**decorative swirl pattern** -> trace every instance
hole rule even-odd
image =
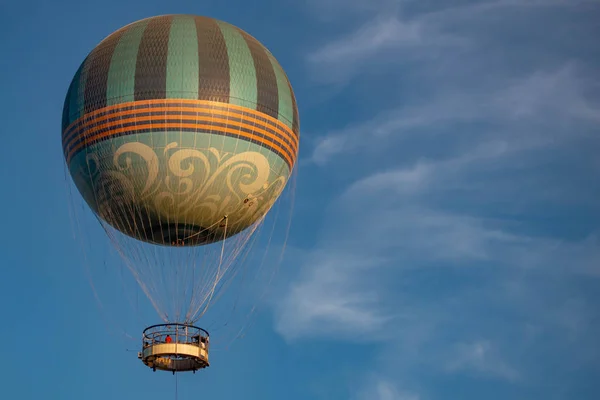
[[[228,233],[232,235],[241,232],[262,218],[272,206],[285,186],[288,177],[273,172],[267,157],[259,152],[249,151],[238,153],[223,152],[213,147],[206,149],[179,148],[178,142],[170,142],[159,155],[152,147],[140,142],[129,142],[118,147],[110,158],[99,159],[97,155],[87,159],[88,170],[92,172],[92,188],[95,198],[95,208],[99,216],[124,233],[146,241],[148,235],[137,232],[136,221],[141,220],[141,215],[133,215],[143,209],[145,219],[150,220],[145,225],[159,225],[167,220],[169,224],[184,224],[205,229],[211,227],[213,236],[218,237],[223,227],[218,224],[226,216],[228,220]]]
[[[142,190],[142,194],[148,191],[148,190],[155,181],[158,175],[158,158],[153,150],[149,146],[136,142],[128,143],[121,146],[114,154],[113,161],[114,166],[121,171],[131,170],[132,162],[130,157],[125,157],[126,166],[122,167],[119,162],[120,157],[124,154],[129,153],[133,153],[141,157],[145,162],[148,171],[148,175],[144,189]]]

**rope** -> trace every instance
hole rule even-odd
[[[177,321],[195,322],[204,316],[213,307],[230,286],[239,286],[239,293],[234,293],[231,313],[217,313],[218,318],[226,320],[222,326],[227,326],[234,314],[240,313],[245,320],[255,312],[255,304],[248,316],[238,309],[242,291],[255,291],[254,282],[245,266],[246,259],[253,259],[250,255],[255,243],[259,243],[258,232],[268,230],[261,227],[272,205],[262,211],[263,215],[251,226],[240,232],[239,228],[252,203],[238,208],[223,202],[222,215],[229,215],[209,224],[208,228],[195,229],[178,236],[183,238],[184,246],[163,246],[150,243],[161,242],[163,237],[172,245],[171,228],[161,233],[162,237],[155,239],[155,222],[161,230],[173,223],[176,233],[182,224],[187,230],[190,214],[185,214],[185,219],[172,218],[171,214],[152,216],[150,199],[156,194],[157,188],[150,189],[147,193],[134,193],[135,201],[119,201],[119,194],[129,191],[129,185],[118,179],[103,179],[98,165],[112,161],[108,159],[95,160],[89,146],[85,150],[87,158],[87,168],[82,171],[87,176],[95,205],[102,198],[110,198],[102,212],[93,213],[106,234],[116,253],[123,260],[118,278],[123,285],[124,293],[136,317],[140,319],[141,307],[139,295],[145,295],[154,309],[164,322]],[[221,244],[213,243],[204,246],[188,245],[201,235],[206,234],[217,236],[212,229],[221,224],[224,229]],[[225,140],[220,145],[213,143],[214,147],[207,148],[207,157],[213,149],[219,163],[224,157],[237,154],[246,148],[237,148],[245,142],[236,140],[233,152],[225,150]],[[233,187],[243,176],[236,172],[231,181],[226,179],[210,180],[210,184],[215,186],[215,192],[233,191]],[[124,155],[119,161],[123,172],[132,180],[131,184],[139,184],[141,177],[134,162],[131,166]],[[265,274],[263,270],[276,228],[275,223],[269,232],[264,232],[268,236],[265,252],[257,268],[252,268],[257,276]],[[137,285],[136,292],[129,291],[125,279],[128,271]],[[289,223],[286,227],[282,255],[288,240]],[[243,163],[252,162],[252,155],[238,159]],[[94,295],[99,300],[91,276],[90,281]],[[274,272],[267,279],[267,286],[273,280]],[[280,175],[282,170],[270,170],[276,175]],[[193,148],[197,148],[195,135]],[[180,145],[183,140],[180,132]],[[65,177],[69,174],[66,167]],[[270,189],[264,193],[273,193]],[[293,171],[294,178],[297,167]]]

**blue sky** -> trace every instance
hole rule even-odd
[[[599,162],[600,93],[599,0],[315,0],[267,2],[117,1],[64,1],[3,2],[0,6],[0,103],[4,122],[4,156],[0,158],[1,204],[5,212],[0,238],[2,245],[0,292],[3,319],[0,329],[5,345],[0,366],[3,399],[69,399],[174,398],[174,377],[149,371],[134,356],[139,342],[111,333],[90,289],[78,244],[72,234],[59,136],[63,96],[79,63],[102,38],[129,22],[157,14],[186,13],[212,16],[236,24],[263,42],[279,60],[293,83],[301,112],[301,151],[293,225],[284,263],[250,330],[228,350],[212,352],[212,367],[195,375],[179,376],[179,399],[205,398],[394,400],[481,399],[597,399],[600,395],[600,309]],[[130,326],[141,328],[117,295],[105,297],[109,316]],[[99,254],[107,245],[99,230],[91,231]],[[113,260],[99,255],[97,264]]]

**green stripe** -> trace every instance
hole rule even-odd
[[[263,45],[250,35],[238,28],[237,29],[244,38],[251,52],[254,63],[254,68],[256,72],[257,88],[257,103],[256,110],[274,118],[278,118],[278,97],[277,80],[270,61],[267,54],[267,51]]]
[[[230,103],[241,106],[256,109],[257,99],[258,95],[257,88],[257,80],[253,57],[249,48],[245,40],[239,31],[231,25],[221,21],[216,21],[219,25],[226,43],[230,69]]]
[[[77,87],[79,83],[81,70],[81,65],[76,72],[72,80],[65,98],[64,108],[65,108],[63,117],[62,126],[63,130],[69,125],[74,118],[74,115],[77,111],[76,107],[75,109],[74,93],[76,93]]]
[[[285,123],[288,127],[292,128],[293,120],[293,111],[292,96],[291,94],[287,76],[279,64],[271,53],[267,51],[270,60],[277,79],[278,96],[279,96],[278,108],[279,120]]]
[[[128,26],[120,29],[103,40],[90,54],[88,58],[90,60],[86,64],[85,69],[88,76],[85,87],[85,101],[84,108],[86,113],[105,107],[107,97],[108,81],[110,66],[115,49],[124,33],[128,30]]]
[[[144,20],[131,26],[122,36],[117,45],[113,54],[108,75],[107,89],[106,96],[108,106],[125,102],[129,102],[134,100],[134,91],[137,53],[142,36],[147,25],[147,21]]]
[[[64,130],[69,124],[70,110],[70,98],[71,88],[73,84],[72,82],[68,90],[63,103],[63,108],[61,124],[61,128],[64,132]]]
[[[167,98],[198,99],[199,75],[199,64],[196,25],[193,17],[177,15],[173,19],[169,36],[166,83]]]
[[[87,58],[85,59],[76,72],[72,80],[65,98],[64,111],[62,124],[63,134],[65,130],[71,123],[79,118],[83,115],[83,109],[85,81],[85,68],[84,68]]]
[[[298,108],[295,96],[294,95],[290,84],[290,89],[292,92],[293,112],[294,117],[293,120],[293,124],[292,129],[296,136],[297,137],[299,137],[300,132]]]
[[[87,68],[84,68],[84,64],[87,62],[87,58],[81,65],[74,78],[73,86],[71,90],[70,97],[70,113],[69,124],[81,117],[84,113],[83,111],[85,99],[85,90],[87,74],[86,75]]]

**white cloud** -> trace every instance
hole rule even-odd
[[[355,398],[358,400],[420,400],[420,396],[417,394],[405,391],[399,389],[396,384],[389,380],[377,375],[372,375],[365,386],[358,394]]]
[[[357,0],[346,2],[329,0],[324,2],[314,2],[312,7],[320,13],[327,9],[331,15],[343,16],[345,12],[351,11],[360,12],[368,16],[375,11],[376,15],[357,29],[326,43],[308,55],[307,60],[314,69],[316,77],[338,83],[349,79],[369,68],[383,68],[385,63],[396,62],[403,62],[414,59],[429,60],[439,64],[441,56],[472,48],[477,41],[477,36],[463,32],[463,28],[482,22],[484,18],[497,18],[499,12],[509,16],[517,10],[556,7],[573,7],[586,4],[598,4],[598,0],[503,0],[469,3],[456,6],[446,2],[433,3],[437,8],[427,12],[410,13],[411,7],[418,3],[409,1],[387,0],[372,2]]]
[[[572,48],[568,58],[537,57],[542,39],[505,44],[522,50],[528,64],[515,61],[519,55],[507,46],[485,53],[496,42],[480,40],[491,23],[509,32],[515,7],[571,6],[563,1],[515,1],[480,2],[431,12],[410,14],[408,1],[403,14],[378,15],[370,24],[325,44],[308,58],[311,66],[326,68],[343,81],[394,57],[408,59],[421,56],[422,49],[433,49],[433,56],[412,66],[421,71],[401,70],[406,98],[371,120],[345,121],[345,127],[327,133],[318,141],[311,158],[325,175],[342,169],[355,180],[330,204],[314,249],[277,309],[277,329],[287,339],[324,338],[353,341],[358,337],[378,347],[377,375],[365,385],[364,399],[437,397],[422,390],[401,392],[404,387],[418,387],[424,376],[469,375],[522,386],[592,361],[599,354],[595,342],[600,330],[591,285],[600,278],[600,242],[597,229],[597,155],[600,108],[597,95],[600,85],[589,63]],[[386,99],[363,105],[370,110],[392,103]],[[547,362],[564,365],[552,372],[544,369]],[[530,10],[521,10],[520,24],[532,26],[523,16]],[[458,57],[449,50],[466,50]],[[414,76],[424,82],[408,82]]]
[[[446,212],[429,207],[426,199],[429,192],[424,188],[419,197],[396,198],[402,185],[414,185],[421,173],[400,172],[393,176],[375,174],[354,184],[333,203],[324,227],[320,246],[302,267],[304,273],[292,286],[278,309],[278,331],[290,339],[306,336],[326,336],[349,337],[354,333],[373,335],[374,339],[381,339],[381,332],[407,315],[394,307],[390,295],[379,290],[385,285],[381,277],[389,273],[397,279],[416,268],[442,264],[466,267],[479,264],[500,268],[546,271],[550,273],[600,276],[600,269],[596,262],[600,257],[600,241],[593,235],[582,241],[569,242],[559,238],[533,236],[507,230],[502,222],[473,215]],[[430,179],[438,179],[433,172]]]
[[[423,46],[430,40],[424,33],[421,26],[417,23],[405,23],[394,17],[387,17],[367,24],[350,36],[328,44],[317,51],[309,55],[309,61],[313,63],[330,63],[335,62],[339,63],[356,62],[361,58],[366,57],[382,50],[389,46]]]
[[[446,184],[450,183],[453,177],[473,164],[490,162],[507,155],[527,148],[526,144],[512,143],[498,140],[483,143],[471,149],[468,153],[442,160],[418,160],[414,166],[396,168],[390,171],[375,173],[352,184],[344,194],[344,199],[350,199],[362,193],[380,194],[386,190],[403,196],[420,194],[424,192],[429,192],[444,188]]]
[[[444,95],[429,104],[388,114],[343,132],[329,135],[315,151],[314,159],[324,163],[338,149],[364,151],[364,138],[368,135],[381,139],[392,135],[407,139],[414,136],[409,128],[439,126],[439,122],[483,120],[506,124],[506,129],[468,137],[464,145],[431,158],[413,157],[413,163],[374,173],[355,181],[332,204],[323,228],[323,238],[316,252],[331,257],[306,264],[304,277],[293,288],[280,310],[280,316],[299,314],[303,328],[317,336],[328,335],[347,336],[356,329],[371,334],[407,317],[405,312],[391,309],[390,298],[380,290],[382,282],[364,281],[367,269],[376,265],[381,270],[383,265],[400,272],[432,265],[463,266],[478,265],[506,269],[516,269],[588,276],[600,276],[600,242],[593,232],[586,239],[574,240],[519,232],[512,222],[479,214],[476,210],[447,211],[437,207],[435,199],[479,206],[488,203],[519,204],[526,217],[527,209],[560,200],[557,190],[567,182],[551,178],[555,189],[546,187],[547,175],[539,166],[561,153],[562,147],[581,133],[551,128],[569,120],[573,128],[597,124],[598,106],[584,97],[585,79],[571,63],[549,72],[537,72],[528,77],[497,88],[494,93],[479,92]],[[285,335],[303,336],[288,318],[279,318],[279,331]],[[365,262],[362,268],[345,267],[346,260],[367,260],[374,254],[379,255],[376,263]],[[530,130],[533,122],[542,124],[544,129]],[[338,280],[322,279],[330,274],[337,276]],[[576,185],[582,197],[585,188]],[[334,328],[327,327],[327,317]],[[298,311],[313,308],[314,312]],[[455,133],[458,142],[462,135]]]
[[[377,340],[390,318],[381,311],[377,292],[364,288],[361,284],[361,274],[373,273],[378,263],[377,259],[359,259],[355,257],[345,257],[340,253],[314,253],[309,262],[310,268],[305,270],[305,275],[292,285],[285,299],[278,305],[278,319],[276,329],[290,341],[297,338],[328,335],[334,333],[352,340],[363,341]]]
[[[585,98],[584,91],[593,82],[581,76],[576,65],[572,63],[568,63],[561,68],[552,72],[542,71],[537,71],[527,78],[519,80],[492,98],[493,109],[513,120],[522,118],[548,116],[554,120],[557,116],[600,122],[600,104],[593,103]]]
[[[448,371],[453,372],[461,371],[465,370],[505,379],[512,381],[518,379],[519,375],[517,371],[504,363],[497,353],[497,351],[489,341],[484,340],[480,340],[470,343],[461,343],[456,345],[453,353],[453,357],[446,363],[445,367]]]
[[[375,62],[381,65],[382,60],[377,58],[389,56],[397,60],[403,58],[407,61],[422,58],[435,58],[439,49],[461,47],[466,44],[464,39],[447,33],[443,33],[424,25],[418,21],[407,22],[395,16],[380,16],[367,23],[351,34],[328,43],[308,55],[307,61],[314,70],[318,79],[336,83],[347,81],[367,65]]]
[[[437,163],[419,164],[407,169],[374,174],[353,184],[332,203],[317,248],[301,267],[302,272],[277,307],[276,328],[288,340],[331,338],[345,341],[378,342],[387,347],[396,376],[414,374],[422,364],[432,371],[449,374],[463,373],[487,376],[513,382],[529,375],[520,359],[530,354],[526,343],[532,332],[540,332],[563,345],[575,339],[587,343],[600,329],[585,322],[594,314],[587,302],[574,291],[572,280],[599,279],[600,242],[593,234],[582,240],[566,240],[562,238],[524,233],[504,221],[467,212],[461,213],[436,209],[429,198],[447,180],[459,181],[471,169],[477,169],[493,155],[503,153],[503,147],[484,147],[478,152]],[[514,193],[526,191],[515,179]],[[457,277],[466,277],[468,285]],[[494,312],[504,317],[495,319]],[[551,303],[554,311],[546,310]]]
[[[399,6],[407,0],[306,0],[309,11],[312,11],[315,18],[320,20],[329,21],[356,15],[367,15],[380,14],[386,12],[391,12],[399,9]]]
[[[538,71],[526,78],[507,82],[499,82],[495,88],[457,88],[438,94],[437,98],[422,105],[405,107],[386,112],[362,124],[352,124],[342,130],[328,133],[318,141],[313,151],[312,160],[319,165],[327,164],[332,157],[350,153],[359,149],[363,150],[369,145],[385,149],[389,139],[406,140],[417,135],[439,135],[439,127],[447,127],[453,123],[471,123],[480,122],[500,124],[503,128],[480,133],[479,140],[491,140],[496,143],[509,139],[511,148],[518,148],[541,145],[554,142],[565,136],[579,134],[574,128],[573,123],[600,123],[600,105],[585,97],[585,90],[590,84],[589,79],[581,75],[575,64],[568,63],[560,68],[550,72]],[[460,132],[453,134],[460,137]]]

